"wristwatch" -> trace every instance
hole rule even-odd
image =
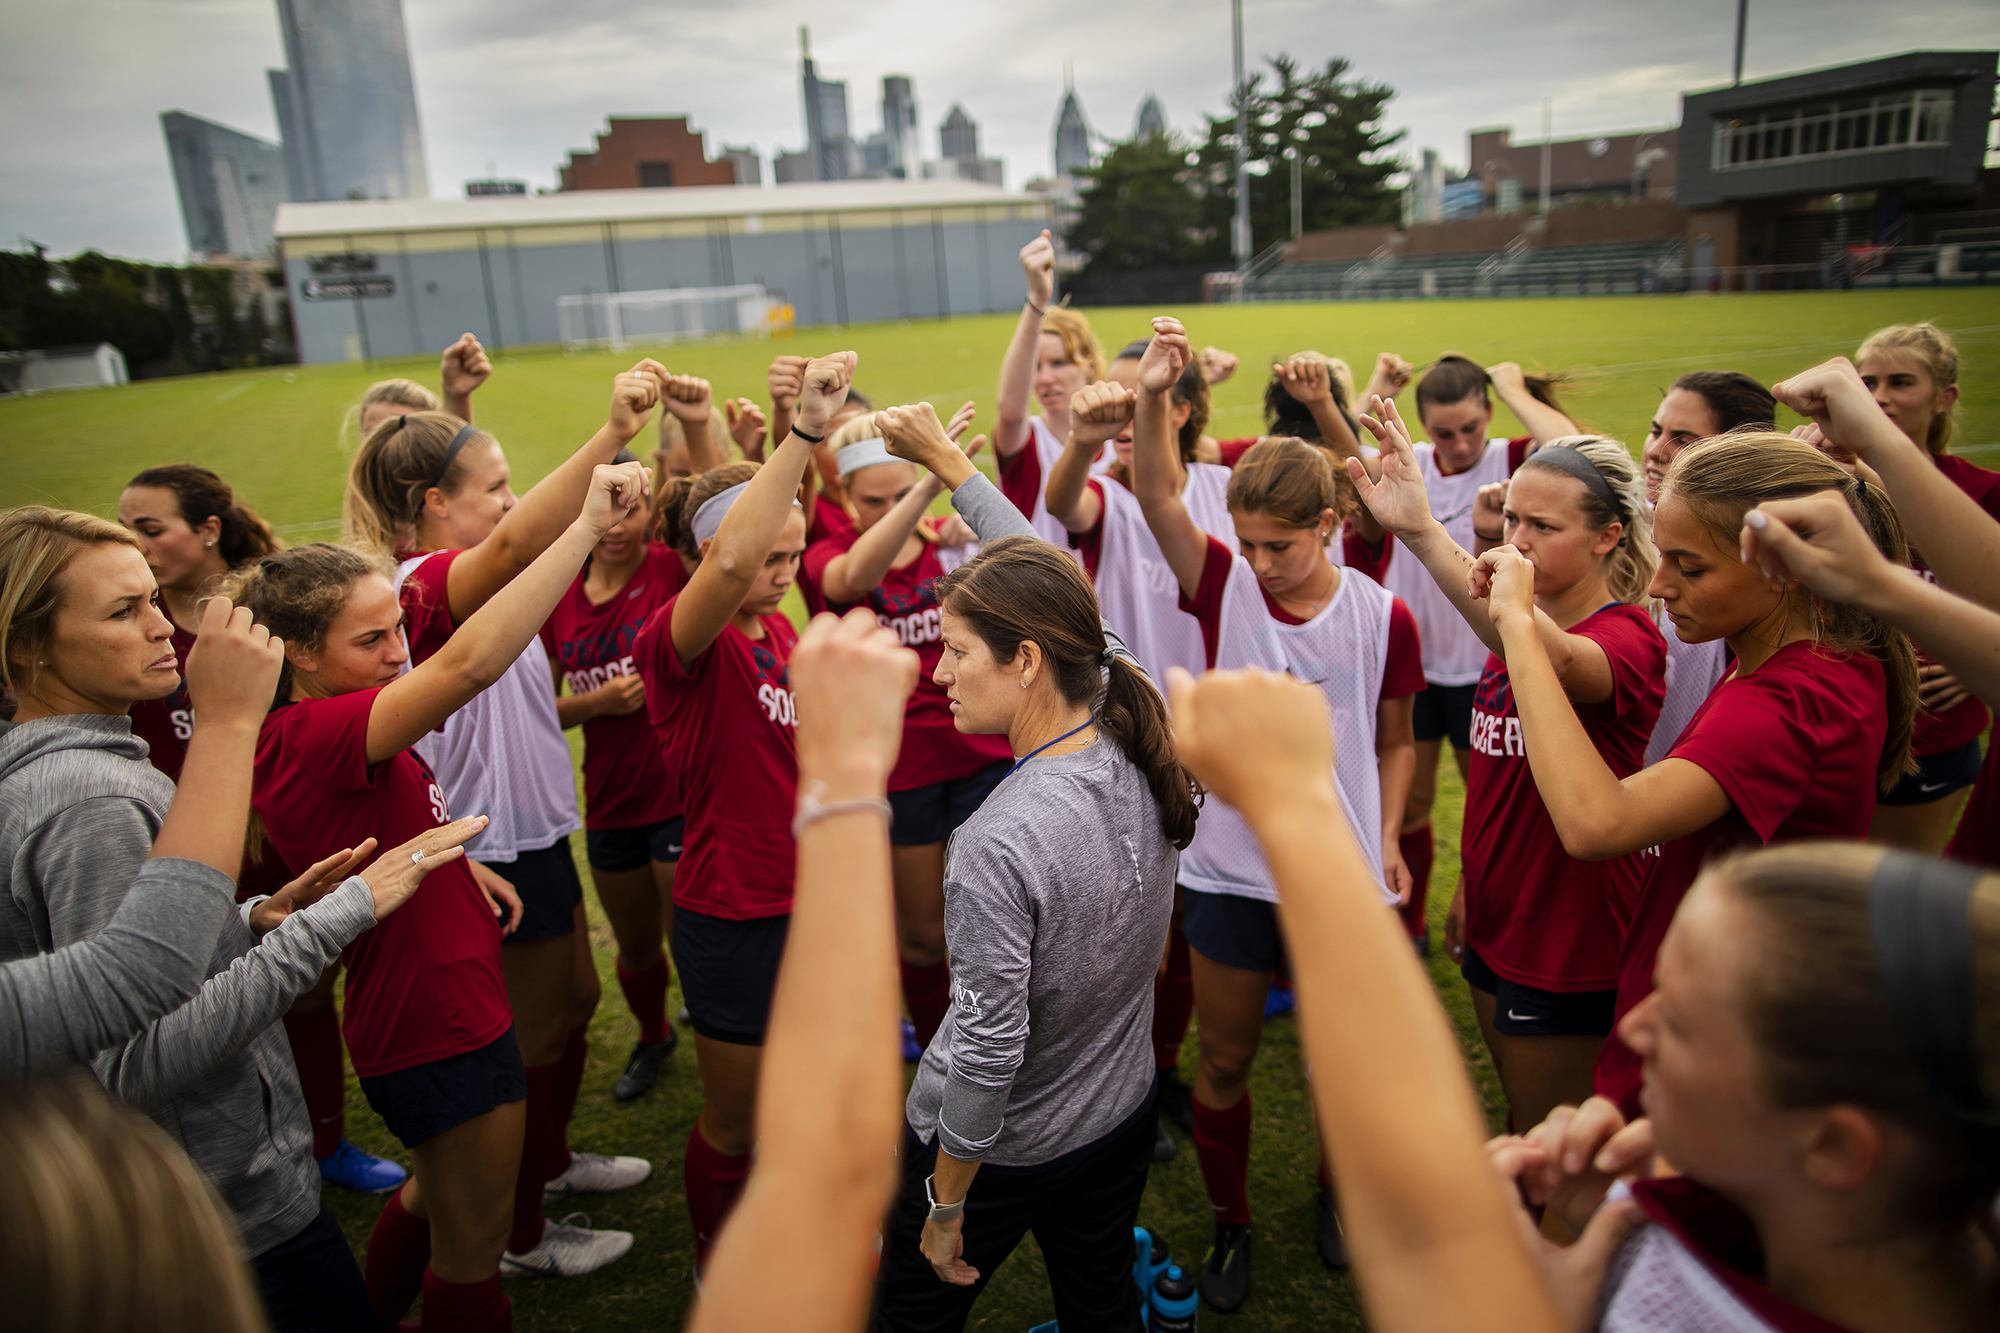
[[[933,1176],[925,1179],[925,1192],[929,1206],[928,1221],[938,1223],[948,1223],[957,1221],[963,1214],[965,1207],[965,1199],[948,1205],[939,1204],[934,1195]]]

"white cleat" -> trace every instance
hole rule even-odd
[[[630,1232],[588,1229],[588,1216],[579,1213],[570,1215],[560,1222],[547,1221],[541,1242],[526,1254],[503,1253],[500,1270],[507,1276],[535,1276],[578,1277],[605,1267],[625,1255],[633,1247],[634,1237]],[[585,1225],[579,1227],[570,1223],[579,1218]]]
[[[653,1165],[643,1158],[575,1152],[569,1167],[559,1176],[545,1183],[543,1198],[545,1203],[565,1199],[577,1194],[614,1192],[638,1186],[650,1177]]]

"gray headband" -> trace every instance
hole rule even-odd
[[[886,444],[880,437],[857,441],[844,446],[836,452],[835,456],[840,477],[844,480],[855,472],[867,467],[888,463],[907,463],[907,460],[897,458],[887,450]]]
[[[751,482],[747,480],[722,491],[711,497],[696,510],[690,524],[697,546],[710,540],[717,534],[727,514]],[[795,499],[792,507],[801,508]]]
[[[1982,872],[1973,867],[1901,851],[1887,851],[1870,881],[1871,938],[1885,999],[1892,1018],[1938,1100],[1960,1120],[1987,1126],[2000,1123],[1980,1084],[1969,904]]]
[[[468,422],[460,428],[450,443],[436,472],[427,489],[439,487],[456,457],[466,443],[478,432],[478,428]]]
[[[1551,445],[1536,450],[1524,463],[1540,463],[1561,471],[1581,481],[1616,513],[1629,523],[1629,516],[1613,488],[1595,463],[1578,449],[1565,445]]]

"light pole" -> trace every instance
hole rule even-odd
[[[1551,137],[1552,133],[1551,100],[1544,98],[1543,132],[1539,166],[1540,186],[1540,215],[1545,219],[1548,213],[1550,202]]]
[[[1302,175],[1304,156],[1302,149],[1295,145],[1287,149],[1291,171],[1291,238],[1296,241],[1302,234],[1303,211],[1302,206]]]
[[[1734,85],[1739,86],[1742,82],[1748,0],[1738,0],[1737,13],[1734,67]]]
[[[1237,105],[1237,123],[1234,168],[1235,180],[1235,211],[1232,229],[1232,253],[1239,271],[1247,265],[1251,257],[1251,232],[1248,187],[1247,155],[1248,111],[1244,80],[1243,55],[1242,0],[1232,0],[1234,71],[1234,86]]]

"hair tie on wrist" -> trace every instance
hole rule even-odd
[[[824,443],[826,436],[814,436],[804,431],[795,424],[791,428],[791,433],[808,442],[817,445]]]
[[[1036,312],[1038,316],[1045,316],[1046,310],[1042,307],[1037,305],[1030,299],[1023,298],[1028,307]]]

